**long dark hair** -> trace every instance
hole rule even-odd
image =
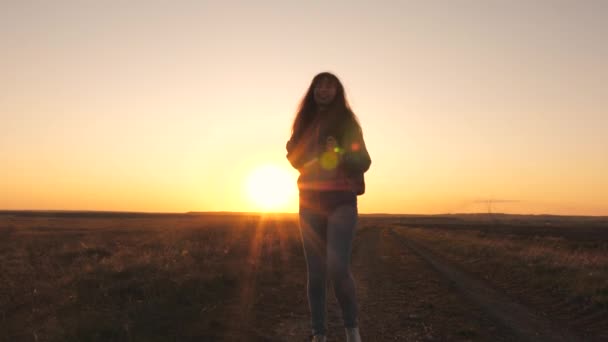
[[[327,123],[327,125],[340,141],[345,130],[349,125],[355,125],[356,129],[361,130],[357,117],[351,109],[345,94],[344,88],[338,77],[329,72],[321,72],[314,77],[306,93],[299,104],[292,126],[292,139],[298,141],[305,136],[309,134],[308,130],[316,120],[322,120],[324,116],[332,118],[332,121]],[[314,90],[318,83],[326,79],[335,82],[337,86],[336,94],[325,115],[318,115],[318,107],[314,98]],[[326,114],[331,113],[331,115]]]

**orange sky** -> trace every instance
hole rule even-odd
[[[94,3],[56,1],[43,3],[3,2],[0,6],[0,75],[0,209],[48,209],[158,211],[250,211],[264,209],[261,200],[287,195],[286,203],[273,204],[272,211],[297,211],[296,171],[289,168],[284,149],[296,106],[316,72],[331,70],[341,78],[354,111],[360,117],[373,166],[366,175],[367,193],[359,198],[360,212],[409,213],[505,212],[586,215],[608,215],[608,86],[607,3],[561,1],[511,2],[507,1],[413,2],[261,2],[104,2]],[[278,176],[257,181],[269,183],[269,194],[251,189],[251,176],[264,165],[272,165]]]

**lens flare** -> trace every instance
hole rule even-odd
[[[322,168],[328,170],[332,170],[336,168],[338,164],[338,154],[333,152],[324,152],[321,156],[320,160],[320,164]]]

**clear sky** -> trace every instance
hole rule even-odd
[[[360,213],[425,213],[485,212],[608,215],[608,1],[121,1],[1,1],[0,7],[0,209],[64,209],[148,211],[252,211],[261,209],[264,196],[287,198],[271,205],[272,210],[297,212],[296,176],[285,158],[285,146],[297,105],[315,73],[332,70],[342,81],[353,109],[361,121],[373,165],[366,175],[367,193],[359,198]]]

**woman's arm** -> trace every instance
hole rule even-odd
[[[286,156],[288,160],[293,167],[297,169],[301,168],[303,164],[302,159],[302,153],[301,149],[296,149],[296,142],[295,144],[294,139],[293,137],[287,142],[286,146],[287,154]]]
[[[297,142],[293,137],[286,143],[287,154],[286,156],[292,166],[300,171],[312,165],[319,159],[311,155],[311,150],[310,142],[305,139],[303,139]]]
[[[344,151],[342,158],[342,166],[348,174],[361,174],[367,171],[371,165],[371,159],[366,147],[365,140],[364,142],[362,131],[359,125],[353,124],[347,129],[343,145]]]

